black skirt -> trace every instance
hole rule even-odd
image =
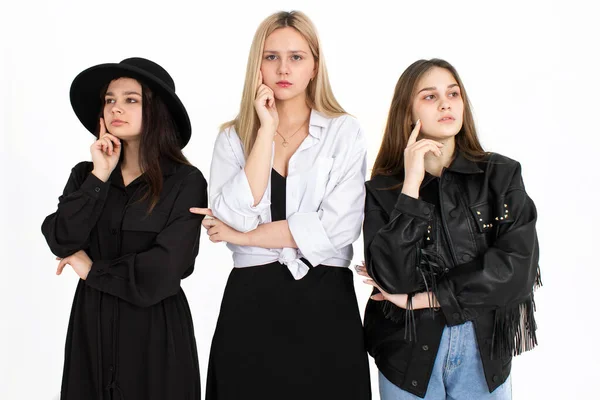
[[[322,399],[371,400],[369,368],[362,327],[351,271],[346,268],[323,266],[312,267],[306,276],[296,281],[285,265],[275,262],[267,265],[233,269],[226,286],[211,350],[207,382],[207,400],[255,400],[318,400]],[[271,216],[273,221],[286,219],[286,179],[273,169],[271,176]]]
[[[315,400],[324,399],[364,400],[371,399],[368,359],[364,344],[363,331],[351,271],[347,268],[316,266],[301,280],[295,280],[285,265],[276,262],[268,265],[233,269],[228,280],[211,348],[207,384],[207,400],[248,400],[257,399]]]

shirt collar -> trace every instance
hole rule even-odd
[[[457,155],[451,163],[447,170],[458,173],[467,174],[475,174],[484,172],[479,166],[477,162],[467,159],[462,152],[457,150]],[[374,177],[369,181],[371,186],[376,189],[388,189],[401,183],[403,179],[399,178],[404,176],[404,169],[398,175],[379,175]],[[437,177],[425,172],[425,176],[421,184],[421,188],[427,185],[427,184]]]
[[[454,172],[465,174],[475,174],[484,172],[479,166],[477,162],[470,160],[466,158],[463,152],[459,151],[458,150],[455,158],[447,169]]]
[[[311,111],[309,125],[309,134],[315,138],[319,139],[324,128],[327,128],[330,122],[330,118],[319,112],[313,109]]]
[[[162,174],[165,178],[168,176],[172,175],[176,172],[178,163],[166,157],[161,157],[160,161],[160,165]],[[114,185],[123,187],[124,185],[121,170],[121,159],[115,168],[112,172],[109,178],[110,183]],[[138,178],[131,183],[137,184],[144,180],[140,179],[143,175]]]

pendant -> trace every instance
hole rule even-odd
[[[284,139],[282,143],[283,148],[284,147],[287,147],[288,146],[288,142]]]

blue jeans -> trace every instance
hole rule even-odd
[[[490,394],[485,378],[474,329],[472,322],[467,322],[461,325],[451,327],[445,326],[426,394],[425,400],[478,400],[482,399],[507,400],[512,399],[510,377]],[[381,400],[406,400],[411,399],[420,400],[419,397],[401,389],[388,380],[379,371],[379,388]]]

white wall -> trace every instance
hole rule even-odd
[[[39,230],[43,218],[54,209],[72,166],[88,157],[92,138],[76,119],[69,102],[68,89],[75,75],[89,66],[139,55],[159,62],[175,77],[178,93],[190,112],[194,134],[185,154],[207,175],[218,124],[235,116],[239,103],[249,45],[258,23],[272,11],[298,9],[305,11],[318,26],[335,94],[345,108],[359,118],[369,138],[369,165],[375,159],[394,86],[401,72],[416,59],[440,57],[453,63],[462,77],[472,101],[483,146],[521,161],[526,185],[538,208],[542,271],[545,285],[536,295],[540,347],[513,361],[514,399],[577,399],[598,398],[593,380],[597,378],[599,353],[592,325],[600,265],[594,251],[598,245],[596,201],[598,174],[600,76],[597,62],[599,32],[597,18],[585,1],[556,2],[420,1],[365,2],[331,1],[225,1],[221,2],[147,1],[24,1],[2,3],[0,98],[1,160],[0,247],[1,255],[0,295],[2,343],[0,381],[2,399],[52,399],[59,391],[68,318],[77,279],[71,270],[59,277],[54,276],[56,264]],[[232,263],[225,245],[212,244],[203,236],[195,273],[183,283],[192,308],[204,386],[209,348],[225,283]],[[362,310],[370,290],[357,279],[356,288]],[[356,244],[356,263],[362,259],[362,237]],[[373,381],[374,399],[378,399],[377,382]]]

